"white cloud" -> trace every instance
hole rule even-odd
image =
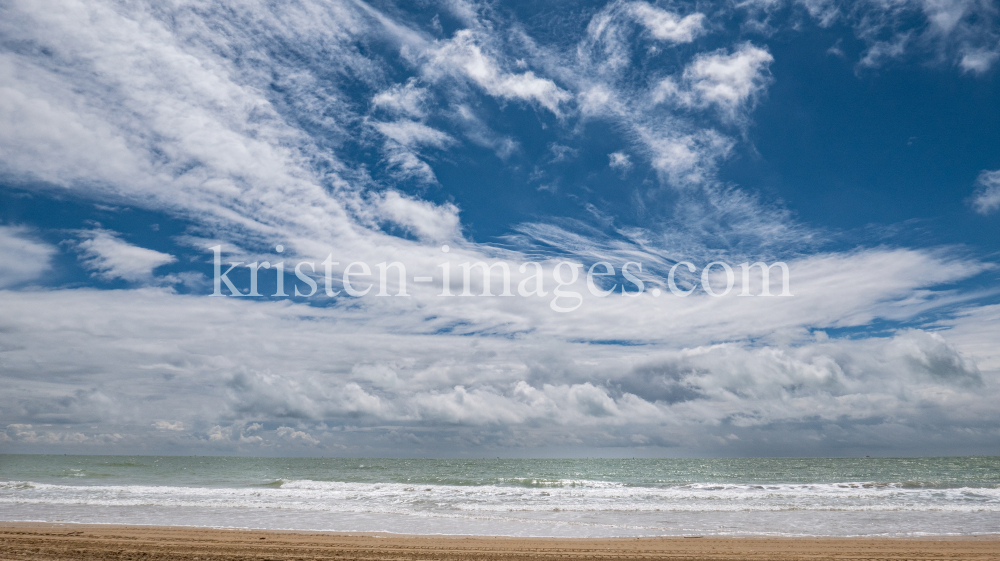
[[[431,54],[431,65],[424,71],[429,71],[432,75],[437,72],[460,73],[480,86],[489,94],[497,97],[534,102],[556,114],[560,114],[560,105],[571,98],[570,94],[557,86],[552,80],[539,77],[532,71],[517,74],[502,71],[493,58],[486,54],[476,40],[475,32],[468,30],[461,30]]]
[[[454,139],[446,133],[415,121],[401,120],[402,121],[374,123],[375,128],[384,135],[403,146],[408,147],[430,146],[437,148],[444,148],[454,143]]]
[[[993,371],[1000,371],[1000,348],[996,343],[996,326],[1000,324],[1000,305],[968,306],[958,310],[953,317],[941,320],[935,326],[947,329],[943,332],[948,338],[964,355],[975,360],[978,366],[984,370]]]
[[[822,27],[830,27],[839,21],[853,27],[855,36],[866,44],[867,48],[859,62],[859,67],[878,68],[892,60],[913,55],[930,56],[932,61],[958,64],[962,71],[983,74],[1000,58],[1000,34],[997,27],[999,12],[990,3],[965,0],[899,0],[888,2],[880,0],[867,0],[845,4],[829,0],[794,0],[793,4],[801,5]],[[769,6],[771,11],[784,3]]]
[[[282,426],[276,430],[277,437],[292,441],[297,440],[304,442],[304,443],[314,445],[319,444],[319,441],[304,431],[298,431],[290,427]]]
[[[965,71],[977,74],[982,74],[989,70],[992,66],[1000,57],[1000,44],[991,49],[981,48],[964,53],[959,63],[960,67]]]
[[[840,5],[834,0],[796,0],[797,3],[803,6],[812,17],[818,20],[821,26],[827,27],[833,24],[841,15]],[[772,7],[776,7],[775,3],[770,3]]]
[[[665,182],[677,186],[691,186],[702,187],[709,180],[717,162],[727,157],[734,145],[733,140],[711,129],[692,134],[679,135],[644,126],[637,126],[637,135],[644,145],[643,147],[649,156],[651,165],[664,176]]]
[[[996,170],[992,171],[984,170],[979,175],[976,182],[978,187],[971,200],[971,203],[976,212],[983,215],[991,214],[1000,208],[1000,170]]]
[[[34,430],[32,424],[8,424],[4,433],[0,433],[0,441],[32,444],[55,445],[77,445],[93,440],[104,440],[107,435],[97,435],[91,437],[79,432],[74,432]]]
[[[877,68],[885,64],[887,60],[900,57],[907,52],[908,43],[911,41],[912,33],[898,33],[889,40],[872,42],[862,58],[858,63],[859,67]]]
[[[737,45],[730,55],[724,50],[694,55],[681,75],[667,78],[645,70],[635,76],[631,61],[638,56],[649,59],[655,49],[644,52],[630,38],[630,31],[636,27],[632,4],[612,3],[593,16],[588,26],[586,37],[577,44],[576,53],[577,66],[565,75],[577,93],[577,106],[583,120],[599,120],[614,122],[634,144],[630,151],[636,156],[643,156],[660,174],[661,183],[681,188],[702,187],[710,183],[716,165],[729,155],[735,141],[677,108],[714,109],[724,123],[745,125],[749,114],[770,81],[767,68],[772,59],[769,53],[748,43]],[[712,196],[725,197],[726,193],[716,191]],[[699,17],[687,21],[702,21]]]
[[[457,207],[451,204],[438,205],[425,201],[404,196],[395,191],[389,191],[377,197],[376,204],[381,216],[390,221],[405,228],[422,240],[437,242],[460,239],[460,221]]]
[[[873,254],[850,260],[811,264],[815,276],[796,274],[795,298],[780,300],[694,297],[689,301],[642,298],[587,303],[569,326],[542,312],[544,305],[514,299],[494,317],[472,315],[468,306],[449,307],[427,299],[428,315],[461,314],[473,333],[521,314],[532,328],[531,337],[473,337],[435,333],[437,319],[422,333],[418,325],[428,320],[398,313],[408,303],[368,304],[376,309],[358,313],[277,302],[264,303],[182,296],[163,291],[56,291],[0,295],[10,318],[6,322],[7,341],[19,348],[6,352],[1,374],[8,377],[33,363],[32,380],[19,383],[29,391],[5,393],[0,400],[11,441],[71,444],[70,438],[38,431],[39,417],[71,424],[85,417],[102,426],[78,442],[84,446],[103,433],[136,439],[147,425],[150,443],[190,436],[189,445],[248,451],[267,445],[268,437],[318,446],[349,446],[384,453],[408,449],[396,441],[353,437],[418,426],[433,430],[424,437],[444,443],[451,427],[509,435],[486,444],[540,447],[575,434],[581,445],[630,445],[632,434],[670,434],[674,444],[694,452],[709,452],[708,436],[734,434],[759,451],[781,449],[775,442],[801,441],[803,433],[784,429],[781,424],[834,423],[857,445],[882,444],[863,428],[886,420],[938,429],[982,426],[1000,392],[993,376],[980,371],[966,334],[979,334],[986,352],[993,352],[982,326],[955,334],[967,354],[951,343],[951,332],[901,331],[888,337],[863,339],[811,338],[805,327],[863,325],[870,310],[888,317],[912,316],[927,308],[911,299],[915,282],[941,282],[967,272],[906,252]],[[109,389],[107,398],[126,407],[90,400],[70,412],[63,397],[99,380]],[[786,342],[705,344],[710,339],[765,337],[776,332],[799,333]],[[628,349],[579,341],[605,338],[609,334],[648,341]],[[328,432],[318,425],[368,427],[368,433]],[[115,322],[94,323],[96,309]],[[277,422],[277,431],[262,431],[261,422]],[[749,318],[760,324],[754,333],[745,333]],[[103,426],[132,426],[130,435]],[[60,375],[66,367],[75,371],[73,380]],[[918,439],[892,446],[922,446]],[[857,278],[876,263],[869,277]],[[852,279],[858,289],[843,288]]]
[[[159,430],[180,431],[184,431],[184,423],[181,421],[175,421],[157,420],[151,425],[155,428]]]
[[[689,43],[706,32],[704,26],[705,18],[704,14],[696,12],[683,17],[645,2],[632,2],[616,1],[608,4],[591,18],[587,28],[587,38],[577,47],[578,55],[591,57],[602,73],[614,72],[630,66],[629,39],[636,24],[640,25],[655,40],[676,44]]]
[[[617,152],[609,153],[609,166],[613,169],[617,169],[625,172],[632,168],[632,164],[629,156],[623,152],[619,151]]]
[[[220,38],[204,28],[204,19],[189,17],[182,6],[168,27],[149,4],[137,3],[125,9],[98,1],[83,3],[55,1],[45,4],[19,1],[9,8],[15,17],[4,20],[2,32],[13,40],[36,41],[54,55],[38,59],[5,51],[0,57],[0,68],[8,94],[2,97],[9,126],[0,127],[0,144],[4,145],[4,172],[13,177],[27,177],[74,191],[89,198],[163,209],[218,228],[244,230],[243,236],[268,236],[281,229],[328,241],[352,230],[342,201],[332,198],[329,187],[345,185],[334,173],[320,180],[304,165],[310,157],[331,163],[332,169],[344,169],[327,154],[317,154],[302,132],[285,123],[254,83],[284,75],[288,89],[310,84],[310,78],[290,75],[287,69],[274,66],[265,78],[254,65],[261,46],[252,44],[254,31],[234,29],[223,50],[238,43],[247,49],[246,69],[219,55],[213,42]],[[354,19],[337,4],[305,14],[297,10],[282,10],[280,15],[257,11],[256,25],[293,28],[299,35],[322,34],[333,41],[346,40],[343,27],[352,25]],[[310,115],[339,110],[336,99],[318,101],[307,86],[298,102],[328,105],[302,108]],[[337,61],[345,68],[368,65],[343,51]],[[218,24],[231,27],[234,22],[223,19]],[[221,14],[210,12],[203,17],[218,18]]]
[[[134,159],[128,148],[126,134],[105,122],[87,110],[85,102],[76,95],[69,84],[64,83],[49,70],[37,67],[30,61],[7,52],[0,54],[0,121],[0,145],[5,156],[0,170],[17,178],[27,177],[63,184],[69,175],[107,181],[116,176],[133,177],[137,171]]]
[[[501,160],[507,160],[520,149],[520,143],[510,136],[501,134],[491,129],[474,111],[471,107],[465,104],[459,104],[453,107],[454,111],[449,116],[452,122],[462,130],[466,139],[477,145],[493,150]]]
[[[727,120],[736,121],[745,109],[752,109],[758,97],[770,81],[768,68],[774,57],[765,50],[746,43],[730,54],[722,50],[707,54],[700,54],[686,67],[680,80],[668,78],[661,82],[654,97],[655,101],[673,100],[683,106],[699,108],[715,107]]]
[[[700,13],[693,13],[682,18],[675,14],[661,9],[644,2],[632,2],[627,5],[634,16],[656,39],[677,43],[688,43],[705,32],[704,27],[705,15]]]
[[[214,425],[207,434],[209,441],[220,442],[230,440],[232,431],[232,427],[223,427],[219,425]]]
[[[105,280],[120,279],[131,282],[153,282],[153,271],[158,267],[175,262],[176,258],[168,254],[130,244],[121,239],[117,233],[106,230],[92,230],[79,233],[83,239],[76,244],[83,265],[94,272],[93,274]]]
[[[371,103],[377,108],[382,108],[415,118],[424,118],[427,114],[425,107],[427,93],[426,89],[416,86],[415,81],[411,79],[404,85],[395,85],[375,95]]]
[[[993,374],[980,371],[995,325],[987,315],[929,327],[951,329],[938,334],[913,329],[867,340],[811,340],[811,330],[860,327],[878,318],[922,322],[924,313],[960,305],[965,295],[941,287],[984,271],[984,264],[931,251],[882,248],[790,258],[795,298],[628,298],[588,299],[579,311],[560,318],[543,298],[436,298],[430,288],[410,285],[411,298],[344,300],[317,305],[184,296],[157,289],[0,292],[4,339],[0,374],[12,390],[0,395],[5,440],[58,446],[169,442],[214,451],[258,451],[272,440],[400,454],[402,440],[422,428],[426,440],[464,446],[627,445],[644,433],[643,445],[676,445],[707,454],[712,435],[760,453],[803,437],[780,424],[840,423],[856,443],[883,443],[871,429],[889,421],[971,431],[982,427],[998,394]],[[48,2],[13,2],[0,30],[12,42],[40,45],[51,57],[5,50],[0,57],[0,139],[5,177],[33,179],[85,199],[153,208],[189,220],[200,234],[246,254],[279,240],[298,256],[377,262],[405,260],[412,273],[438,270],[440,241],[452,242],[455,263],[501,256],[516,262],[527,255],[463,241],[458,207],[424,201],[393,188],[392,181],[408,177],[434,181],[434,172],[417,149],[446,149],[465,139],[507,158],[519,151],[517,139],[492,131],[478,94],[523,103],[557,114],[563,132],[577,132],[593,120],[605,120],[631,143],[612,164],[649,162],[665,184],[680,186],[673,221],[653,216],[647,226],[581,234],[546,223],[522,226],[530,255],[543,246],[582,259],[641,260],[650,283],[678,259],[774,255],[815,235],[748,193],[715,185],[713,170],[737,142],[676,108],[716,109],[727,123],[744,119],[766,87],[771,54],[748,43],[709,53],[676,55],[686,69],[671,82],[670,103],[651,104],[662,75],[636,75],[629,61],[705,33],[703,15],[676,15],[643,3],[615,3],[599,11],[576,46],[540,46],[502,22],[481,22],[474,6],[456,6],[469,28],[436,43],[362,3],[308,2],[276,8],[254,2],[210,6]],[[145,281],[172,256],[128,244],[111,232],[97,232],[79,246],[98,275]],[[337,158],[353,142],[380,151],[387,178]],[[392,85],[399,69],[356,45],[385,40],[416,76]],[[44,431],[41,424],[85,422],[100,428]],[[288,58],[271,57],[270,41],[302,48]],[[992,443],[966,436],[961,445],[978,450]],[[384,226],[397,226],[410,236],[387,236]],[[15,245],[29,233],[6,232]],[[572,152],[552,146],[554,161]],[[372,100],[366,112],[356,110],[357,100]],[[447,121],[458,131],[431,128]],[[44,255],[38,243],[24,254]]]
[[[579,155],[579,150],[573,148],[569,146],[561,145],[557,143],[551,143],[549,146],[549,150],[552,154],[551,163],[557,163],[566,161],[575,158]]]
[[[56,252],[56,248],[48,244],[33,239],[32,232],[29,228],[10,226],[0,226],[0,284],[0,289],[40,279],[43,274],[50,269],[51,259]]]
[[[437,183],[437,178],[432,168],[414,152],[407,149],[397,144],[391,144],[386,147],[386,160],[389,166],[390,173],[395,179],[402,180],[411,178],[426,183],[433,184]]]
[[[616,114],[620,109],[619,104],[615,98],[615,94],[606,86],[598,84],[592,85],[578,95],[577,102],[581,112],[586,117],[603,117]]]
[[[402,179],[415,178],[427,183],[437,183],[437,179],[431,167],[421,158],[417,152],[421,147],[429,147],[439,149],[444,149],[456,143],[455,139],[448,134],[419,122],[406,120],[391,122],[376,122],[372,125],[382,134],[388,138],[385,148],[387,160],[394,171],[395,176]]]

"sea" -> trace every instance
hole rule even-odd
[[[1000,533],[1000,457],[675,459],[397,459],[0,455],[0,521],[38,521],[64,523],[152,525],[414,534],[579,537],[698,536],[950,536]]]

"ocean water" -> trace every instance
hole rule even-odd
[[[913,536],[1000,533],[1000,457],[932,458],[633,460],[588,459],[566,460],[458,460],[0,455],[0,520],[409,533],[581,537],[706,535],[846,536]]]

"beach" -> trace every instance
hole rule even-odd
[[[921,538],[717,538],[692,536],[675,538],[519,538],[476,536],[414,536],[387,534],[343,534],[197,528],[26,523],[0,523],[0,559],[73,560],[136,559],[152,560],[259,559],[283,560],[344,559],[468,560],[475,559],[666,559],[706,560],[765,559],[769,560],[880,559],[1000,559],[1000,535]]]

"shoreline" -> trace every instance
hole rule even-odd
[[[0,559],[83,560],[125,559],[230,559],[263,558],[280,560],[301,559],[394,559],[470,561],[474,559],[530,559],[558,557],[580,559],[636,558],[671,559],[850,559],[995,559],[1000,557],[1000,534],[961,536],[891,537],[728,537],[704,536],[620,538],[530,538],[495,536],[402,535],[383,532],[367,533],[230,529],[163,526],[34,522],[0,522]]]
[[[501,534],[449,534],[435,533],[421,534],[384,531],[361,531],[259,528],[251,527],[144,524],[132,524],[88,522],[56,522],[21,520],[17,521],[0,520],[0,531],[19,528],[37,530],[67,528],[80,529],[146,529],[186,531],[255,532],[279,534],[323,535],[334,536],[391,538],[492,539],[533,540],[563,540],[568,541],[603,540],[607,541],[695,539],[746,540],[758,539],[781,540],[993,540],[1000,541],[1000,533],[960,534],[929,534],[917,536],[857,536],[744,534],[740,535],[693,534],[687,535],[631,536],[564,537],[556,536],[521,536]]]

